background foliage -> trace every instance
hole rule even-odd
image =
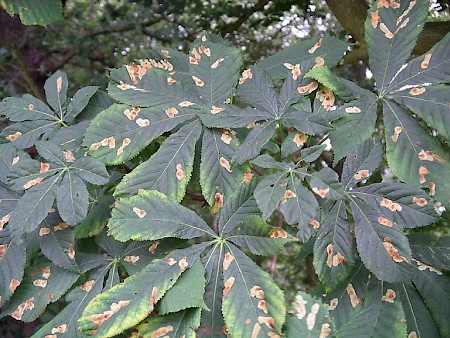
[[[48,12],[24,2],[1,2],[10,15],[17,11],[25,24],[51,25],[45,29],[25,26],[2,11],[1,47],[3,96],[29,93],[21,98],[5,98],[0,104],[0,113],[5,117],[1,143],[1,294],[2,314],[31,323],[23,327],[9,317],[4,336],[83,336],[77,325],[87,334],[110,337],[136,325],[152,313],[131,336],[166,334],[175,337],[196,330],[200,336],[221,336],[225,325],[231,337],[285,334],[289,336],[361,336],[436,337],[450,334],[444,308],[448,305],[448,212],[449,204],[448,119],[449,37],[445,2],[375,2],[370,9],[364,1],[317,2],[285,1],[225,2],[63,2],[64,20],[57,0]],[[318,37],[295,44],[298,39],[326,31],[339,37]],[[232,41],[236,46],[204,31],[214,31]],[[152,281],[142,285],[142,275]],[[107,86],[108,95],[98,89]]]

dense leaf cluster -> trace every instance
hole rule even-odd
[[[47,104],[30,95],[2,100],[0,113],[12,122],[1,133],[0,155],[0,295],[1,315],[29,322],[39,317],[49,304],[65,297],[66,307],[38,331],[33,337],[111,337],[126,332],[133,337],[295,337],[449,337],[450,287],[450,238],[435,239],[430,233],[415,233],[411,230],[438,222],[442,208],[450,208],[449,105],[450,35],[424,55],[408,60],[427,13],[426,2],[381,0],[373,3],[366,24],[366,39],[376,87],[373,93],[331,73],[349,46],[333,37],[303,41],[245,69],[239,50],[217,36],[203,35],[191,45],[189,56],[172,49],[154,49],[148,58],[111,71],[107,95],[90,86],[79,90],[71,100],[66,98],[67,82],[65,74],[57,71],[45,84]],[[287,243],[310,246],[323,293],[312,296],[300,291],[287,312],[282,289],[252,257],[275,255]],[[183,197],[197,187],[213,217],[201,217]],[[325,161],[330,140],[335,163]],[[391,171],[399,180],[392,183],[382,171]],[[278,226],[271,226],[274,211],[280,216]]]

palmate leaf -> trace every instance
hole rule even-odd
[[[227,235],[226,239],[231,242],[241,247],[246,247],[252,253],[258,255],[270,256],[271,255],[276,255],[284,245],[295,240],[286,233],[286,231],[280,228],[269,226],[260,216],[254,215],[249,215],[243,220],[235,230]]]
[[[97,115],[91,123],[84,138],[83,145],[88,148],[91,155],[100,159],[107,164],[116,164],[121,163],[135,156],[152,141],[157,137],[174,128],[181,123],[193,118],[195,115],[184,108],[177,107],[178,113],[175,115],[167,114],[164,109],[158,108],[139,108],[121,104],[114,104]]]
[[[411,261],[411,250],[407,239],[405,235],[397,225],[384,223],[379,217],[378,213],[365,203],[356,199],[351,199],[351,204],[355,226],[356,240],[358,252],[365,266],[371,271],[381,280],[389,282],[403,282],[409,280],[411,275],[411,270],[409,265]]]
[[[432,234],[424,233],[418,234],[412,234],[408,236],[413,254],[413,257],[417,259],[422,262],[440,269],[446,270],[450,270],[450,237],[447,236],[436,239]]]
[[[406,319],[407,328],[408,334],[413,335],[412,332],[416,333],[417,338],[423,338],[427,337],[434,338],[439,338],[439,332],[435,322],[431,315],[427,306],[416,289],[412,285],[406,284],[400,284],[397,288],[403,307]]]
[[[23,244],[20,245],[11,240],[9,229],[0,230],[0,272],[1,270],[0,279],[0,306],[3,306],[11,296],[15,290],[16,284],[21,283],[24,272],[26,260],[26,248]]]
[[[74,283],[78,279],[79,274],[65,270],[56,266],[45,258],[41,257],[25,270],[25,274],[22,281],[15,291],[13,296],[1,315],[1,317],[9,315],[18,320],[30,322],[38,318],[49,304],[58,300]]]
[[[184,239],[200,237],[206,235],[215,236],[213,232],[205,222],[194,212],[179,204],[174,202],[162,193],[154,191],[141,190],[137,195],[126,198],[122,198],[116,202],[111,217],[107,225],[111,234],[119,241],[136,240],[155,240],[168,237],[174,237]]]
[[[25,25],[37,25],[46,26],[58,21],[63,21],[63,10],[61,2],[58,0],[44,0],[37,3],[37,2],[30,0],[0,0],[0,6],[3,7],[12,17],[15,13],[19,14],[21,22]]]
[[[155,337],[164,335],[164,337],[173,338],[185,337],[186,338],[194,338],[198,336],[195,330],[200,326],[201,310],[200,308],[191,308],[178,312],[163,316],[156,316],[150,318],[138,326],[136,331],[131,334],[129,338],[148,337]]]
[[[79,321],[81,330],[86,334],[93,335],[99,337],[112,337],[137,324],[145,318],[154,310],[154,306],[175,283],[184,271],[193,265],[206,245],[195,245],[186,249],[178,250],[171,253],[167,256],[165,260],[156,260],[139,272],[129,277],[121,284],[114,286],[106,292],[99,295],[91,301],[85,309],[82,316]]]
[[[157,152],[150,157],[150,159],[137,166],[133,171],[125,176],[116,188],[115,192],[115,196],[122,196],[126,194],[135,194],[140,189],[152,189],[160,191],[176,201],[181,201],[184,196],[186,187],[191,175],[193,168],[195,145],[200,137],[202,129],[198,120],[185,125],[166,139]]]
[[[309,338],[321,336],[322,337],[333,336],[333,322],[330,317],[327,309],[320,300],[315,299],[306,293],[302,292],[298,292],[292,305],[294,314],[287,317],[286,326],[286,335],[289,337],[305,337]]]
[[[268,274],[260,268],[250,259],[232,244],[226,242],[224,252],[223,271],[224,287],[222,307],[222,311],[227,329],[228,333],[233,337],[247,337],[252,336],[256,337],[261,334],[264,336],[270,336],[270,334],[279,334],[285,319],[284,295]]]
[[[85,108],[91,98],[96,92],[99,87],[86,87],[81,89],[77,92],[72,100],[67,101],[66,94],[68,84],[66,74],[60,71],[58,71],[45,82],[45,91],[47,100],[52,110],[44,103],[31,95],[27,94],[20,98],[7,98],[0,103],[0,115],[4,115],[11,121],[21,123],[14,123],[8,126],[2,131],[1,135],[5,137],[15,146],[19,148],[27,148],[33,145],[40,138],[47,139],[74,121],[75,117]]]
[[[398,71],[406,62],[414,46],[425,21],[427,14],[427,3],[420,1],[402,1],[391,5],[383,6],[381,2],[374,3],[368,12],[368,16],[365,25],[365,38],[368,48],[370,69],[374,75],[375,81],[380,93],[385,93],[386,87],[392,80]]]
[[[429,309],[432,316],[439,329],[440,335],[444,337],[450,335],[450,324],[446,315],[450,309],[450,280],[448,276],[443,274],[439,271],[430,267],[423,269],[419,268],[421,267],[417,262],[413,269],[414,271],[412,281],[418,291]]]
[[[352,235],[350,229],[344,201],[340,200],[335,203],[320,224],[314,244],[314,259],[313,263],[320,280],[324,285],[327,290],[331,290],[344,280],[345,280],[351,271],[354,263],[354,256],[355,252]]]
[[[46,217],[56,197],[60,215],[65,222],[71,225],[81,222],[85,218],[88,207],[88,194],[83,180],[96,184],[104,184],[108,181],[109,176],[103,164],[96,159],[84,157],[77,160],[72,152],[64,151],[53,143],[46,141],[38,141],[35,148],[46,162],[40,162],[26,157],[23,159],[17,158],[17,163],[11,167],[10,177],[13,190],[27,190],[19,201],[10,223],[14,236],[30,232]]]
[[[430,194],[440,201],[446,206],[450,206],[450,191],[447,178],[450,174],[450,159],[447,154],[447,152],[442,146],[437,139],[428,134],[417,122],[417,121],[402,108],[392,101],[384,101],[384,119],[386,134],[386,143],[387,145],[386,154],[389,165],[393,172],[404,182],[417,185],[420,184],[426,184],[430,190]]]
[[[272,78],[284,78],[287,76],[285,63],[289,63],[293,65],[299,64],[303,72],[310,71],[303,66],[308,63],[312,65],[311,60],[315,60],[316,57],[322,57],[326,66],[331,67],[337,64],[349,46],[348,44],[334,37],[325,35],[324,37],[318,40],[317,38],[302,41],[281,51],[276,54],[265,59],[258,63],[258,66],[266,70]]]
[[[221,203],[227,200],[230,195],[235,191],[242,180],[244,174],[242,169],[236,166],[230,167],[231,173],[227,167],[221,164],[221,158],[229,161],[232,157],[239,144],[237,139],[232,133],[211,129],[205,129],[203,133],[202,144],[202,152],[200,168],[200,182],[202,189],[202,193],[210,206],[216,211],[221,207]]]

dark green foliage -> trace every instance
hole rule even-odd
[[[57,71],[44,85],[48,105],[30,95],[2,100],[0,111],[11,123],[2,131],[0,149],[0,293],[1,315],[29,322],[40,317],[49,304],[58,301],[66,306],[39,329],[33,337],[111,337],[122,334],[132,337],[321,337],[449,337],[449,236],[436,236],[422,228],[441,221],[442,207],[450,208],[450,161],[448,157],[449,35],[424,56],[408,59],[428,12],[423,1],[375,2],[370,10],[366,25],[366,40],[377,90],[372,92],[334,74],[331,70],[340,60],[349,45],[333,37],[303,41],[244,69],[240,50],[217,36],[205,35],[191,43],[189,56],[172,49],[154,49],[150,58],[111,71],[107,95],[92,87],[81,88],[70,101],[67,97],[68,82],[64,73]],[[287,243],[289,248],[303,244],[301,258],[313,253],[313,265],[321,285],[307,294],[299,290],[292,305],[286,305],[284,293],[271,276],[277,255]],[[264,256],[273,256],[268,272]]]

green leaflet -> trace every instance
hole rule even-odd
[[[395,225],[390,226],[383,224],[384,220],[379,217],[377,212],[368,205],[353,198],[351,204],[355,226],[356,241],[358,252],[365,266],[375,274],[375,276],[381,280],[389,282],[403,282],[409,280],[411,276],[411,270],[409,266],[411,259],[411,250],[407,239],[404,233]]]
[[[228,332],[232,337],[248,337],[252,335],[256,336],[260,333],[267,336],[271,333],[279,334],[285,319],[284,295],[268,274],[260,268],[250,259],[232,244],[226,243],[224,250],[223,272],[224,286],[222,311]]]
[[[69,271],[80,272],[75,258],[77,253],[74,247],[75,246],[73,232],[71,228],[60,230],[56,224],[52,226],[52,223],[48,224],[45,220],[44,225],[40,228],[39,237],[39,243],[42,253],[51,261],[58,266]]]
[[[95,301],[90,302],[84,311],[82,316],[79,321],[81,330],[85,333],[99,337],[111,337],[122,332],[127,329],[134,326],[147,317],[149,313],[153,311],[155,305],[174,284],[185,270],[193,265],[205,247],[204,245],[194,245],[189,248],[175,251],[166,256],[166,260],[156,260],[143,269],[139,272],[126,279],[124,283],[115,286],[95,298]]]
[[[62,5],[60,0],[44,0],[37,2],[30,0],[0,0],[0,6],[2,7],[12,16],[16,13],[18,13],[23,24],[26,25],[37,25],[46,26],[64,19],[63,14]]]
[[[163,316],[158,316],[150,318],[138,326],[136,331],[131,334],[130,338],[147,337],[162,335],[162,333],[165,337],[174,338],[193,338],[197,337],[197,333],[194,330],[200,326],[201,309],[197,308],[193,308]]]
[[[183,273],[176,283],[163,297],[157,305],[158,314],[163,315],[163,316],[168,314],[177,312],[191,308],[199,308],[208,309],[203,300],[203,296],[205,292],[205,279],[204,274],[205,272],[203,266],[198,259],[187,271]]]
[[[378,89],[381,94],[385,93],[387,87],[403,64],[405,64],[412,50],[421,31],[427,15],[427,3],[420,1],[414,2],[406,1],[402,1],[399,6],[395,6],[386,8],[382,6],[378,9],[378,3],[374,3],[369,10],[365,26],[365,39],[367,44],[369,56],[369,64],[370,68],[373,73]]]
[[[141,190],[137,195],[126,198],[122,198],[116,203],[109,221],[107,225],[111,234],[119,241],[136,240],[155,240],[168,237],[174,237],[184,239],[200,237],[206,235],[215,236],[213,232],[205,222],[193,211],[173,201],[161,193],[154,191]]]
[[[384,116],[386,144],[386,154],[389,165],[395,175],[396,175],[403,181],[407,183],[417,185],[421,184],[430,189],[430,195],[434,196],[446,206],[450,206],[450,195],[449,182],[446,178],[450,176],[450,160],[446,151],[437,139],[428,134],[417,122],[417,121],[402,108],[392,101],[384,101]]]
[[[270,226],[259,216],[253,215],[249,215],[243,220],[235,230],[227,235],[226,239],[231,242],[241,247],[246,247],[252,253],[258,255],[263,255],[267,256],[272,255],[276,255],[284,245],[295,240],[287,234],[285,230],[276,227]]]
[[[181,201],[184,196],[186,187],[190,179],[193,168],[195,145],[201,134],[201,126],[198,120],[192,122],[183,126],[175,133],[168,137],[155,154],[150,157],[150,159],[136,167],[133,171],[125,176],[116,188],[115,192],[115,196],[122,196],[126,194],[133,194],[137,193],[139,189],[152,189],[160,191],[176,201]]]
[[[341,282],[346,279],[352,269],[354,262],[355,248],[351,240],[352,236],[350,230],[346,209],[345,202],[341,200],[335,203],[320,224],[314,244],[314,266],[321,282],[323,283],[326,290],[331,290]]]
[[[312,338],[312,337],[333,335],[333,323],[330,317],[327,309],[320,300],[315,299],[306,293],[302,292],[298,292],[292,305],[293,309],[293,315],[288,316],[286,324],[286,335],[289,337],[305,337]]]
[[[200,168],[200,182],[202,189],[202,193],[210,206],[217,212],[223,202],[227,200],[236,189],[243,178],[244,173],[242,169],[236,166],[230,167],[230,170],[222,164],[226,164],[223,159],[229,161],[232,157],[239,144],[237,139],[231,132],[223,132],[213,129],[205,129],[203,133],[202,144],[202,152]]]
[[[426,264],[445,270],[450,270],[450,237],[448,236],[442,237],[437,239],[431,234],[423,233],[418,234],[412,234],[408,236],[413,253],[413,257]]]
[[[91,123],[84,138],[83,145],[88,147],[89,153],[93,156],[99,158],[106,164],[118,164],[128,160],[136,155],[157,137],[168,131],[173,129],[181,123],[193,118],[195,116],[185,108],[178,107],[176,115],[168,114],[162,108],[145,108],[133,107],[121,104],[113,104],[108,108],[99,113]]]
[[[10,284],[18,287],[7,306],[2,312],[1,317],[9,315],[18,320],[30,322],[38,318],[49,304],[58,300],[75,282],[78,278],[80,274],[64,270],[56,266],[45,258],[41,257],[25,270],[25,274],[19,286],[17,283]]]

